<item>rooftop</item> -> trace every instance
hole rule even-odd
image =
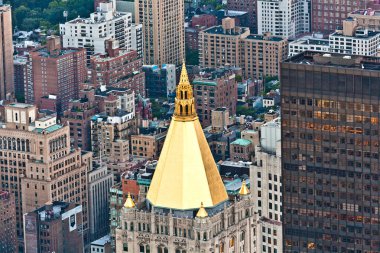
[[[329,46],[329,40],[325,39],[311,38],[310,36],[306,36],[294,41],[290,42],[290,44],[294,44],[309,45],[316,45],[325,46]]]
[[[41,134],[42,133],[48,134],[58,130],[62,128],[64,126],[60,125],[56,124],[56,125],[51,126],[44,129],[45,128],[36,128],[35,127],[34,132]]]
[[[271,41],[277,42],[284,41],[284,39],[280,37],[272,36],[267,36],[254,34],[250,34],[246,39],[254,40]]]
[[[253,143],[249,140],[243,139],[238,139],[231,143],[231,145],[234,145],[247,146]]]
[[[352,55],[333,53],[324,53],[309,51],[304,52],[289,58],[283,62],[288,63],[310,65],[318,65],[332,67],[350,68],[359,69],[363,69],[376,71],[380,71],[380,57],[364,56],[356,55]]]
[[[375,31],[359,29],[355,32],[355,35],[353,36],[346,36],[339,32],[336,32],[330,35],[330,37],[346,37],[351,38],[366,39],[370,39],[379,35],[380,33],[379,31]]]
[[[31,104],[19,103],[13,103],[9,104],[6,106],[18,108],[24,108],[22,109],[29,108],[33,107],[35,106]]]
[[[235,27],[235,29],[228,30],[224,30],[222,26],[216,26],[206,29],[203,31],[204,33],[221,35],[238,36],[242,34],[247,31],[249,31],[249,28],[245,27]]]
[[[92,242],[91,241],[91,245],[98,246],[104,246],[106,244],[111,242],[111,239],[109,235],[107,235],[103,237]]]
[[[58,57],[74,53],[85,49],[63,49],[59,50],[59,53],[55,55],[50,54],[46,47],[42,47],[44,48],[40,48],[33,51],[39,53],[39,56],[47,58],[58,58]]]

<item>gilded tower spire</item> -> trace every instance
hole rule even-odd
[[[175,111],[155,171],[150,187],[147,194],[147,199],[154,207],[178,210],[199,210],[199,200],[203,200],[203,208],[211,208],[228,200],[228,196],[224,185],[216,165],[195,110],[193,91],[188,78],[185,63],[183,63],[179,84],[177,88],[175,102]],[[200,214],[205,214],[202,210]]]
[[[174,120],[185,121],[189,120],[193,120],[197,117],[195,109],[193,91],[190,83],[189,80],[186,68],[185,62],[183,62],[180,78],[180,80],[176,93],[175,103]]]

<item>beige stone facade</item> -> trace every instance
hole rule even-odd
[[[23,213],[31,211],[42,206],[47,202],[56,200],[73,202],[83,205],[84,211],[84,229],[87,230],[87,220],[86,216],[87,208],[87,172],[91,165],[91,152],[86,153],[70,148],[70,139],[69,127],[57,124],[55,117],[48,117],[37,119],[36,107],[28,104],[10,104],[5,107],[5,122],[0,130],[0,143],[1,189],[6,190],[15,194],[16,200],[16,216],[17,220],[18,236],[22,236]]]
[[[201,67],[211,67],[213,68],[226,65],[240,67],[243,69],[243,74],[245,78],[263,79],[266,76],[275,76],[279,75],[279,65],[281,61],[287,58],[288,50],[288,41],[280,37],[272,36],[268,33],[263,35],[250,34],[249,28],[235,26],[234,23],[225,22],[222,26],[215,26],[207,29],[200,32],[199,37],[199,58]]]
[[[249,197],[243,197],[236,201],[227,202],[211,216],[203,218],[194,217],[193,212],[186,217],[177,216],[176,212],[160,213],[153,210],[150,212],[143,208],[123,208],[121,219],[121,227],[116,230],[116,253],[122,253],[126,252],[135,253],[139,252],[150,253],[178,252],[182,253],[189,252],[210,252],[220,253],[224,252],[247,253],[255,252],[254,239],[256,219],[253,209],[253,200]]]
[[[132,148],[131,153],[133,156],[146,158],[149,159],[158,159],[160,152],[162,148],[166,133],[159,133],[161,134],[142,135],[144,134],[136,135],[132,135],[131,138],[131,144]]]
[[[143,45],[144,63],[149,65],[154,64],[160,65],[163,64],[180,64],[184,58],[185,50],[184,19],[184,1],[169,0],[161,2],[157,0],[139,0],[135,2],[135,23],[142,24],[143,30]]]
[[[235,26],[233,19],[227,18],[228,22],[224,22],[222,26],[215,26],[202,31],[199,34],[199,60],[200,66],[205,68],[208,67],[212,68],[222,66],[228,65],[233,66],[241,66],[240,51],[239,47],[241,40],[246,38],[250,33],[249,28],[243,27],[239,27]]]

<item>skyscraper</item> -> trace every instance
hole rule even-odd
[[[37,119],[37,111],[35,106],[27,104],[13,103],[5,106],[5,122],[1,122],[0,137],[0,190],[10,191],[15,197],[17,230],[20,242],[22,242],[23,226],[23,214],[40,207],[49,201],[60,200],[82,204],[84,216],[83,221],[85,234],[88,228],[87,211],[87,173],[91,168],[92,153],[70,148],[70,139],[69,126],[58,125],[56,117],[50,116]]]
[[[144,64],[155,64],[159,65],[164,64],[180,64],[184,58],[185,49],[184,40],[184,1],[170,0],[163,1],[161,2],[157,0],[139,0],[135,2],[135,18],[137,24],[142,24],[143,30],[143,46]]]
[[[192,252],[254,252],[254,245],[255,215],[253,211],[253,200],[250,196],[247,186],[243,183],[240,192],[235,201],[230,201],[205,137],[195,110],[195,103],[191,86],[184,65],[176,93],[174,115],[156,168],[146,196],[144,190],[140,190],[138,202],[134,203],[130,195],[126,199],[122,213],[121,222],[122,226],[116,230],[116,252],[158,252],[162,253],[175,252],[179,253]]]
[[[0,101],[5,99],[14,92],[13,69],[13,53],[12,30],[11,7],[12,6],[3,4],[3,0],[0,0]]]
[[[306,51],[283,62],[281,70],[282,113],[282,172],[284,252],[338,252],[376,252],[380,251],[379,226],[379,193],[380,189],[379,172],[379,155],[380,137],[379,133],[380,69],[380,58],[361,56],[319,53]]]

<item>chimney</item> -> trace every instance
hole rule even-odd
[[[61,50],[60,37],[56,36],[51,36],[47,38],[47,51],[48,51],[50,55],[55,55],[59,54],[60,50]]]

